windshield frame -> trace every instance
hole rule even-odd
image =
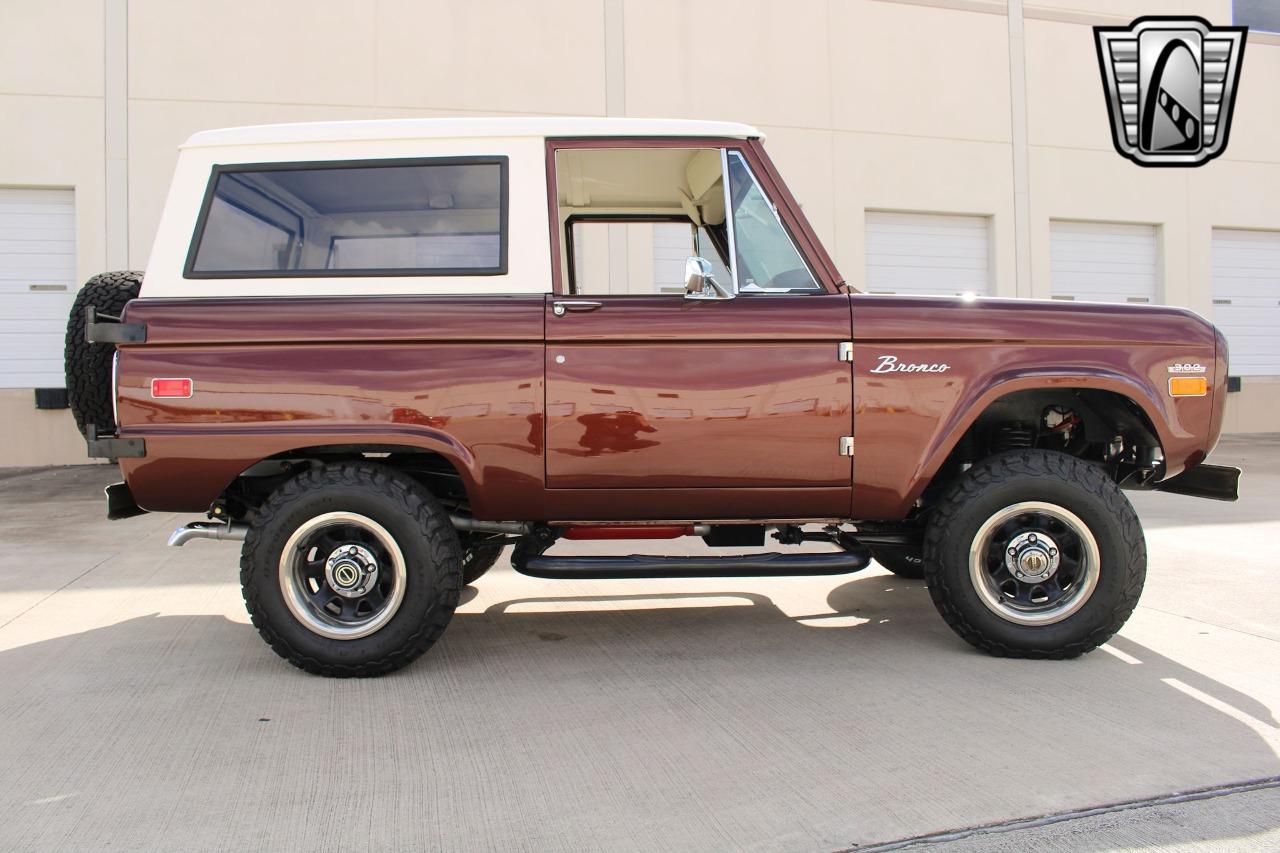
[[[729,241],[732,260],[733,286],[735,295],[806,295],[827,293],[821,281],[780,215],[777,205],[757,178],[748,161],[741,151],[722,149],[722,179],[725,191],[726,217],[729,227]],[[736,240],[738,206],[733,205],[732,192],[733,184],[730,174],[730,160],[733,156],[737,158],[739,164],[770,211],[777,226],[812,283],[811,287],[761,287],[755,284],[753,290],[743,290],[740,284],[739,263]],[[742,202],[746,202],[745,193]]]
[[[776,207],[787,231],[821,287],[829,294],[856,292],[845,280],[787,186],[779,176],[758,137],[742,138],[672,136],[638,137],[634,136],[546,137],[544,162],[547,196],[546,237],[550,251],[552,294],[567,295],[567,278],[561,272],[562,239],[558,221],[556,162],[556,151],[577,148],[676,148],[701,147],[725,149],[741,153],[752,170],[753,176]]]

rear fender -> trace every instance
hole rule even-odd
[[[448,462],[458,472],[474,513],[479,518],[506,517],[513,512],[528,513],[541,503],[542,483],[536,478],[508,468],[483,468],[469,448],[448,433],[426,428],[397,429],[383,425],[379,429],[331,431],[304,428],[268,433],[233,430],[184,430],[165,433],[147,432],[147,457],[120,460],[121,469],[140,507],[155,510],[202,512],[238,478],[258,463],[274,458],[311,457],[325,452],[350,453],[431,452]]]

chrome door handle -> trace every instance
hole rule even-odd
[[[557,316],[564,316],[566,312],[571,311],[583,312],[595,310],[603,306],[603,302],[580,300],[569,300],[567,301],[557,301],[553,303],[553,313]]]

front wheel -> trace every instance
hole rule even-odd
[[[403,667],[426,651],[443,632],[458,602],[462,578],[462,559],[458,538],[444,509],[420,484],[392,470],[369,464],[342,464],[315,468],[285,483],[259,508],[243,546],[240,574],[244,598],[254,626],[278,655],[308,672],[337,677],[380,675]]]
[[[1070,456],[1050,451],[1026,450],[999,454],[976,465],[949,488],[931,514],[925,537],[924,574],[935,606],[958,635],[979,648],[999,656],[1039,658],[1073,658],[1105,642],[1123,625],[1136,605],[1145,580],[1146,550],[1140,523],[1129,502],[1101,468]]]

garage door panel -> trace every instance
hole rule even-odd
[[[936,269],[940,268],[953,269],[986,270],[987,262],[985,257],[969,257],[953,255],[903,254],[899,255],[881,255],[867,267],[888,272],[897,269],[907,270],[916,269]]]
[[[1082,241],[1071,239],[1061,239],[1058,248],[1058,257],[1065,261],[1075,261],[1096,262],[1100,251],[1105,252],[1108,259],[1123,262],[1147,264],[1151,261],[1151,244],[1136,244],[1126,241],[1121,243],[1101,241]],[[1065,238],[1065,234],[1059,237]]]
[[[65,326],[75,290],[75,232],[74,193],[68,190],[0,188],[0,319],[0,388],[60,387],[64,385],[62,351]]]
[[[1050,224],[1051,274],[1051,293],[1055,299],[1120,303],[1153,303],[1157,301],[1158,264],[1155,226],[1147,225],[1052,220]]]
[[[65,312],[63,316],[50,316],[34,318],[29,317],[0,319],[0,334],[10,337],[28,336],[29,341],[34,341],[43,335],[55,334],[61,336],[65,330],[66,320]],[[69,312],[69,300],[66,307]]]
[[[869,268],[869,272],[879,272],[889,281],[897,285],[908,285],[923,287],[936,287],[939,293],[948,292],[953,289],[956,282],[962,280],[983,284],[986,280],[986,268],[980,267],[938,264],[940,265],[924,265]]]
[[[65,293],[20,294],[14,293],[0,293],[0,315],[12,319],[28,319],[32,320],[49,319],[59,320],[65,324],[74,296],[74,292],[69,291]],[[37,296],[44,298],[33,298]]]
[[[981,254],[985,244],[975,240],[985,234],[985,229],[968,230],[962,233],[951,231],[937,231],[930,229],[868,229],[868,236],[874,238],[878,245],[890,250],[909,252],[923,247],[933,251],[971,251],[975,254]],[[927,237],[929,241],[921,243],[920,237]]]
[[[984,248],[975,249],[967,246],[955,249],[949,249],[943,246],[925,244],[925,245],[893,247],[878,246],[873,257],[869,259],[868,266],[890,267],[901,266],[909,266],[920,263],[926,259],[935,264],[959,264],[985,268],[988,262],[987,255]]]
[[[957,276],[950,276],[950,284],[946,287],[939,287],[932,277],[899,280],[891,287],[869,287],[868,292],[873,294],[922,295],[940,295],[955,296],[970,292],[977,294],[983,289],[984,279],[976,276],[968,279]]]
[[[1119,281],[1131,287],[1136,287],[1149,292],[1151,283],[1149,271],[1129,268],[1122,265],[1100,264],[1095,266],[1066,267],[1055,270],[1058,276],[1054,281],[1083,281],[1092,283],[1096,286],[1105,281]]]
[[[9,252],[1,254],[0,272],[11,279],[14,273],[40,272],[55,269],[59,271],[74,271],[73,265],[68,269],[66,262],[67,250],[50,252],[46,246],[29,247],[24,251]]]
[[[866,216],[866,272],[865,289],[873,293],[924,294],[952,295],[969,291],[980,294],[987,294],[990,288],[989,247],[989,221],[987,217],[867,211]]]
[[[1280,375],[1280,232],[1234,229],[1214,229],[1212,259],[1212,318],[1227,337],[1230,354],[1229,370],[1232,375]]]
[[[1105,272],[1109,270],[1125,270],[1146,275],[1150,275],[1153,258],[1149,251],[1141,254],[1112,251],[1093,250],[1086,254],[1072,255],[1058,253],[1054,255],[1055,269],[1078,269],[1093,272]]]

